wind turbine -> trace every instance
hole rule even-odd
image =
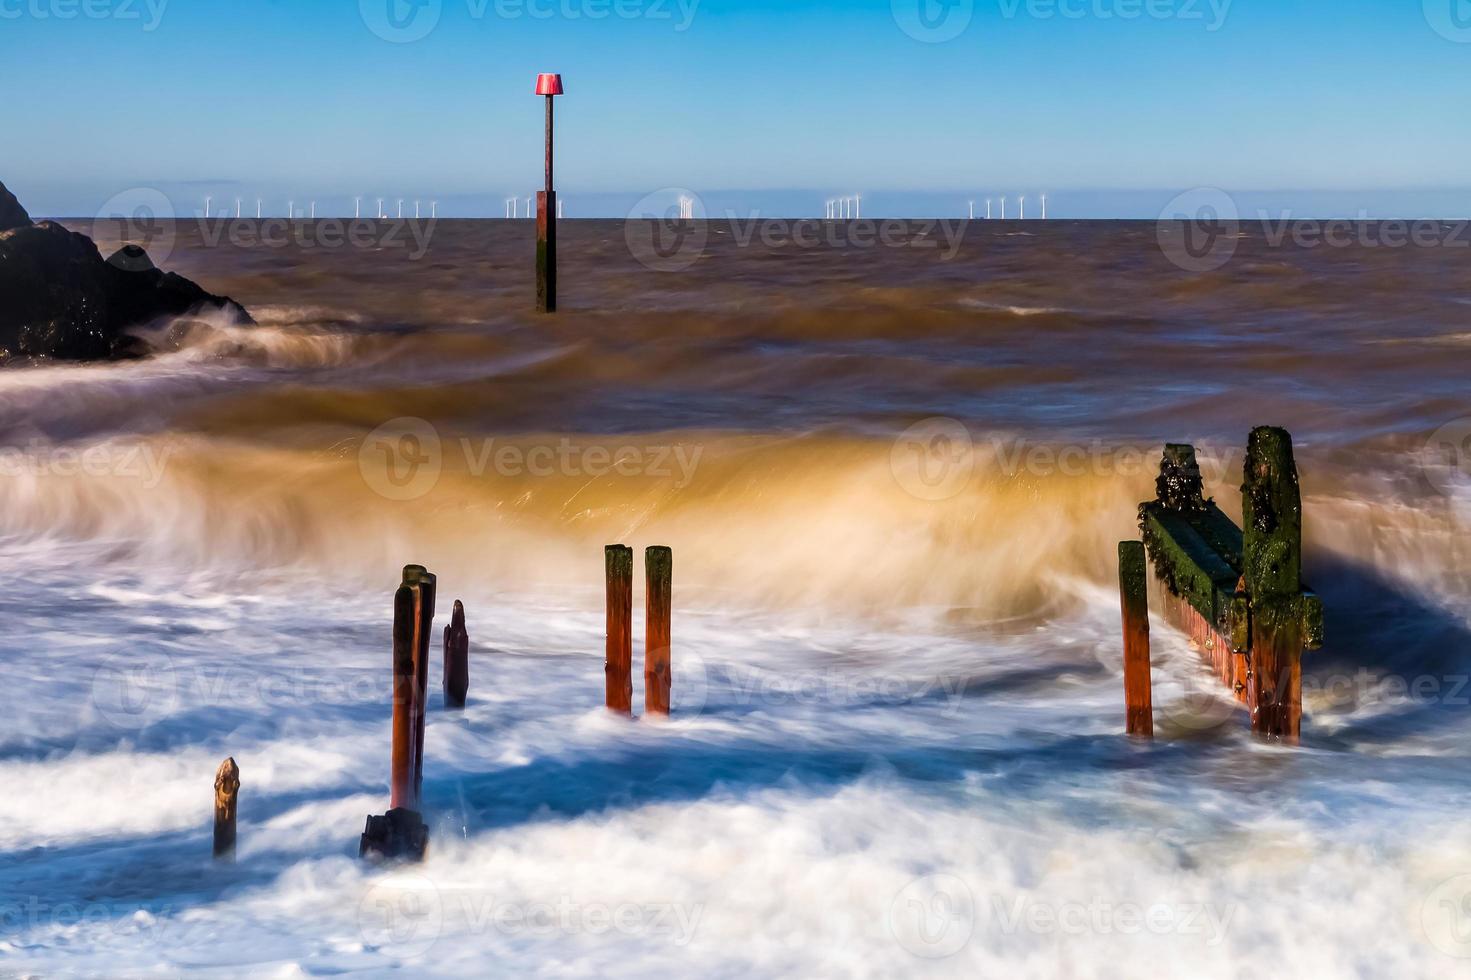
[[[414,216],[417,221],[420,217],[420,203],[417,199],[414,202]]]
[[[403,199],[397,199],[397,218],[402,220],[403,214]]]
[[[258,197],[257,202],[257,219],[260,219],[262,216],[262,201]]]
[[[861,219],[861,195],[855,195],[854,199],[855,205],[855,218]]]
[[[431,201],[431,218],[437,219],[437,201]]]
[[[986,202],[986,217],[989,221],[992,217],[992,201],[989,197]]]
[[[315,201],[312,201],[310,205],[310,215],[312,220],[315,220]]]
[[[242,203],[240,198],[237,197],[236,202],[237,208],[237,212],[236,216],[237,220],[241,218],[241,207]]]
[[[530,218],[534,216],[533,201],[533,197],[526,197],[526,205],[527,217]]]
[[[1041,195],[1041,208],[1042,212],[1041,216],[1042,220],[1046,220],[1047,216],[1047,196],[1045,193]]]
[[[377,219],[382,220],[384,216],[382,208],[383,204],[383,199],[377,199]]]
[[[1019,211],[1020,209],[1019,218],[1021,220],[1025,220],[1025,196],[1021,195],[1018,199],[1019,203]]]
[[[974,221],[975,215],[975,204],[974,200],[968,201],[969,207],[969,219]]]
[[[207,218],[211,216],[212,197],[207,195],[204,215]]]
[[[557,217],[559,220],[563,218],[563,213],[564,201],[559,196],[557,203]]]
[[[288,220],[293,220],[293,222],[295,218],[294,207],[294,201],[288,201]]]
[[[360,196],[355,198],[355,220],[360,219],[361,203],[362,198]]]

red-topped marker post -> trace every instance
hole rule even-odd
[[[537,194],[537,248],[536,259],[537,281],[537,310],[547,314],[556,310],[556,198],[553,181],[554,135],[554,98],[564,93],[561,74],[543,73],[538,76],[535,94],[546,97],[545,152],[545,190]]]

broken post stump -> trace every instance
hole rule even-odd
[[[1289,434],[1281,428],[1259,427],[1249,437],[1243,488],[1243,532],[1204,494],[1194,447],[1182,444],[1166,445],[1156,486],[1158,499],[1140,504],[1140,524],[1147,555],[1164,594],[1163,611],[1173,624],[1185,632],[1220,679],[1249,710],[1253,730],[1270,739],[1296,742],[1300,731],[1300,661],[1302,649],[1319,649],[1323,640],[1322,601],[1301,583],[1301,503]]]
[[[416,811],[405,808],[395,808],[380,816],[371,815],[367,817],[365,830],[360,839],[360,858],[375,860],[422,860],[427,851],[428,841],[428,829],[420,814]]]
[[[236,846],[238,790],[240,786],[239,768],[231,756],[222,762],[217,771],[214,784],[214,811],[213,856],[219,860],[233,860]]]
[[[1137,541],[1124,541],[1119,543],[1119,569],[1124,647],[1123,665],[1126,702],[1126,734],[1147,737],[1153,737],[1153,724],[1146,566],[1144,543]]]
[[[445,627],[444,634],[443,691],[446,706],[450,708],[464,708],[468,689],[468,665],[469,639],[465,622],[464,609],[461,600],[455,600],[453,607],[451,624]]]
[[[632,549],[623,545],[610,545],[605,548],[606,587],[606,706],[610,710],[628,715],[632,713],[632,586],[633,556]]]
[[[647,715],[668,716],[670,709],[671,679],[672,549],[664,546],[651,546],[646,549],[645,561],[646,573],[646,632],[644,677],[646,700],[645,711]]]

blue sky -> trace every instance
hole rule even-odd
[[[502,214],[504,196],[533,193],[539,178],[542,105],[530,92],[536,71],[561,70],[569,92],[559,103],[559,187],[572,215],[620,212],[651,190],[684,186],[723,206],[820,215],[824,195],[864,192],[867,213],[959,213],[968,198],[1049,191],[1054,215],[1153,217],[1168,198],[1193,187],[1214,186],[1306,213],[1471,215],[1471,130],[1464,101],[1471,86],[1471,0],[594,0],[0,0],[0,60],[11,92],[0,107],[0,176],[36,214],[93,214],[110,196],[135,187],[159,188],[181,213],[241,196],[283,214],[287,198],[321,200],[320,213],[351,213],[352,196],[440,199],[442,214]]]

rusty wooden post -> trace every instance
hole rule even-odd
[[[223,761],[217,771],[214,786],[214,825],[213,856],[220,860],[233,860],[236,846],[238,790],[240,786],[239,769],[232,756]]]
[[[415,678],[414,666],[417,616],[420,601],[417,583],[410,584],[407,575],[395,594],[393,627],[392,744],[390,789],[390,808],[417,809],[414,794],[415,700],[414,696]]]
[[[645,710],[647,715],[668,716],[670,708],[671,673],[672,554],[672,549],[664,546],[649,546],[645,555],[646,579],[646,631],[644,679],[646,699]]]
[[[422,859],[428,846],[428,830],[418,812],[422,762],[424,682],[427,677],[428,628],[433,616],[434,576],[417,564],[404,567],[402,581],[395,593],[392,639],[392,740],[390,786],[390,809],[382,816],[369,815],[360,840],[360,856],[375,859]]]
[[[560,75],[543,73],[537,79],[536,94],[545,96],[545,189],[537,194],[536,308],[538,312],[549,313],[556,311],[556,199],[553,176],[554,146],[554,98],[564,93]]]
[[[1300,735],[1301,699],[1301,655],[1305,644],[1304,625],[1307,614],[1301,581],[1301,537],[1302,521],[1300,491],[1290,435],[1282,428],[1259,427],[1251,431],[1244,468],[1243,497],[1243,573],[1250,604],[1251,632],[1251,662],[1250,679],[1253,731],[1268,738],[1296,742]]]
[[[428,696],[427,692],[428,664],[438,578],[422,566],[411,565],[404,568],[404,578],[407,583],[413,577],[418,587],[418,603],[416,608],[414,678],[414,773],[412,809],[419,810],[422,793],[425,719]]]
[[[453,607],[451,624],[445,627],[444,635],[443,690],[446,707],[464,708],[469,682],[468,667],[469,639],[465,622],[464,609],[461,600],[455,600]]]
[[[1124,648],[1123,662],[1126,703],[1126,730],[1129,735],[1153,737],[1150,651],[1145,550],[1142,541],[1124,541],[1119,543],[1119,570]]]
[[[623,545],[608,545],[605,549],[606,583],[606,705],[608,709],[625,714],[632,714],[632,584],[633,556],[632,549]]]

